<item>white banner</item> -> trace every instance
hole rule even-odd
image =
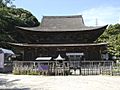
[[[0,53],[0,68],[4,68],[4,53]]]

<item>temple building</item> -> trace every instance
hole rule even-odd
[[[102,26],[85,26],[84,21],[81,15],[77,15],[73,16],[43,16],[40,26],[36,27],[18,27],[17,25],[16,29],[19,33],[22,36],[19,38],[23,38],[25,39],[21,42],[20,40],[19,43],[10,43],[10,45],[14,47],[15,51],[21,55],[20,61],[34,61],[39,57],[53,57],[50,59],[54,59],[61,56],[63,58],[66,60],[71,59],[75,59],[79,58],[79,60],[100,60],[104,60],[104,58],[102,56],[107,53],[107,44],[105,43],[97,43],[95,42],[98,38],[105,30],[107,26],[108,25]]]

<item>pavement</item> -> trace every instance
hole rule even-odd
[[[27,75],[20,75],[4,74],[0,74],[0,90],[120,90],[120,76],[104,76],[100,75],[90,76],[43,76]]]

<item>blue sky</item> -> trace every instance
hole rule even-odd
[[[119,23],[120,21],[120,0],[15,0],[14,4],[15,4],[17,8],[23,8],[29,11],[35,16],[36,16],[39,21],[41,21],[42,16],[49,16],[53,15],[54,16],[59,15],[57,16],[64,15],[83,15],[84,20],[86,25],[96,25],[96,18],[97,20],[98,25],[102,25],[111,24]]]

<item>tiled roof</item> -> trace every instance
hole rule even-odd
[[[76,15],[78,16],[44,16],[41,23],[41,28],[44,29],[77,29],[81,28],[85,26],[84,23],[83,19],[81,15]]]
[[[30,28],[26,27],[16,27],[23,30],[38,31],[48,32],[55,31],[53,32],[60,31],[82,31],[93,30],[102,28],[106,28],[107,26],[108,25],[102,26],[93,27],[89,26],[90,27],[86,26],[85,26],[82,16],[83,15],[77,15],[73,16],[43,16],[43,18],[41,22],[40,26],[36,27],[28,27]]]

